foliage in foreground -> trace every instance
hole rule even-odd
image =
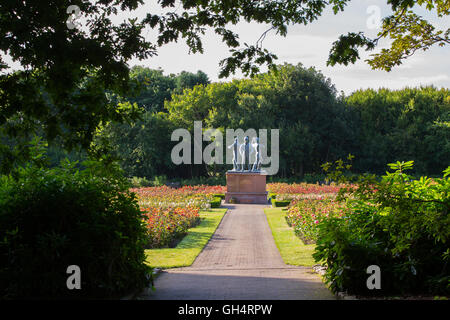
[[[449,210],[450,206],[450,167],[445,170],[443,178],[432,180],[426,177],[415,179],[403,172],[412,167],[412,162],[399,162],[389,165],[395,172],[384,175],[381,181],[377,181],[374,176],[366,175],[358,178],[356,189],[342,189],[337,200],[347,198],[349,208],[354,214],[326,219],[320,223],[316,251],[314,255],[316,261],[324,261],[328,267],[325,278],[333,292],[345,291],[351,294],[372,295],[379,294],[383,295],[409,293],[450,294],[449,248],[450,226]],[[378,265],[381,269],[381,290],[367,290],[366,281],[369,276],[366,271],[370,265]]]
[[[0,297],[5,299],[24,298],[95,298],[118,297],[132,290],[138,290],[148,285],[147,275],[150,270],[145,264],[144,243],[146,234],[138,204],[133,194],[129,193],[127,184],[120,174],[107,174],[103,163],[93,162],[83,164],[88,168],[81,171],[74,168],[75,164],[67,162],[58,167],[50,169],[33,164],[20,168],[15,173],[15,177],[3,175],[0,179],[0,271]],[[69,276],[66,272],[69,265],[78,265],[81,270],[81,290],[68,290],[66,283]],[[33,158],[38,161],[43,155],[38,153]],[[112,168],[108,168],[108,172],[116,172]]]

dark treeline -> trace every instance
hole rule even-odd
[[[206,74],[200,71],[196,74],[187,72],[165,76],[162,71],[139,67],[132,68],[132,77],[141,87],[138,96],[124,98],[143,109],[141,120],[128,124],[104,124],[94,142],[101,150],[110,150],[119,160],[128,177],[141,177],[152,179],[157,176],[164,176],[170,179],[181,178],[189,179],[212,176],[221,176],[224,171],[230,169],[231,165],[174,165],[171,160],[171,150],[178,142],[171,142],[171,133],[178,128],[185,128],[193,132],[194,121],[202,121],[203,128],[234,129],[280,129],[280,160],[279,177],[301,179],[310,174],[322,174],[321,163],[346,157],[350,153],[354,155],[353,170],[360,173],[367,172],[379,174],[386,172],[386,164],[396,161],[415,160],[415,174],[438,175],[449,165],[450,153],[450,93],[448,89],[439,89],[432,87],[406,88],[401,90],[379,89],[358,90],[348,97],[338,93],[331,81],[313,68],[306,69],[300,64],[296,66],[285,64],[276,71],[261,74],[253,78],[221,83],[210,83]],[[53,159],[58,154],[53,148]]]

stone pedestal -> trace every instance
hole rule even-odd
[[[230,203],[231,198],[237,203],[260,204],[265,204],[269,201],[267,200],[266,181],[266,174],[258,172],[233,172],[231,171],[226,173],[227,187],[227,191],[225,194],[225,203]]]

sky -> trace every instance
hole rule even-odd
[[[359,89],[387,87],[393,89],[398,89],[423,85],[450,88],[450,46],[441,47],[435,46],[427,51],[417,52],[400,66],[396,67],[390,72],[372,70],[364,60],[370,55],[361,49],[360,53],[361,59],[352,65],[325,66],[333,42],[343,33],[364,31],[367,36],[374,38],[380,30],[373,26],[378,12],[382,18],[392,13],[385,0],[353,0],[346,8],[336,16],[329,9],[319,19],[308,25],[297,25],[289,26],[287,36],[283,37],[272,31],[267,35],[262,45],[278,57],[277,64],[289,63],[294,64],[302,63],[306,67],[314,67],[331,80],[338,92],[342,91],[347,95]],[[220,69],[219,62],[230,55],[229,49],[212,30],[208,30],[203,38],[204,53],[190,54],[187,45],[181,41],[160,47],[157,55],[141,61],[134,59],[129,62],[130,66],[139,65],[156,69],[160,68],[167,74],[185,71],[196,72],[200,70],[206,73],[212,82],[227,81],[245,77],[239,72],[225,79],[218,79]],[[240,23],[229,28],[239,34],[241,43],[255,44],[260,36],[270,26],[256,23]],[[145,4],[133,12],[122,12],[112,19],[115,24],[133,16],[143,18],[149,13],[160,13],[161,9],[155,0],[146,0]],[[446,17],[441,19],[421,8],[414,12],[422,15],[437,27],[446,30],[449,26],[450,19]],[[157,33],[150,28],[143,33],[149,41],[156,42]],[[380,41],[379,45],[372,54],[389,45],[389,41]],[[267,71],[264,66],[261,71]]]
[[[389,72],[372,70],[364,60],[370,56],[364,50],[360,52],[361,59],[353,65],[344,66],[338,65],[333,67],[325,65],[333,42],[342,34],[361,31],[365,32],[367,36],[375,37],[380,30],[373,27],[375,19],[378,10],[382,18],[392,13],[384,0],[358,0],[351,2],[344,11],[335,16],[330,10],[316,21],[308,25],[298,25],[290,26],[286,37],[278,35],[273,32],[269,33],[263,42],[263,46],[279,57],[276,63],[282,64],[286,62],[293,64],[301,63],[306,67],[314,67],[331,80],[338,90],[348,94],[359,89],[387,87],[394,89],[399,89],[408,86],[433,85],[446,88],[450,88],[450,45],[443,48],[436,46],[425,52],[419,51],[402,65]],[[181,42],[167,45],[158,49],[158,56],[143,61],[133,60],[130,65],[141,65],[153,68],[162,68],[165,74],[178,73],[184,70],[194,72],[201,70],[208,74],[211,81],[226,81],[235,78],[243,78],[242,74],[238,73],[226,79],[218,79],[220,69],[219,62],[229,55],[227,47],[222,43],[220,38],[211,31],[204,36],[204,54],[190,54],[187,46]],[[231,29],[239,34],[241,41],[254,44],[263,32],[268,29],[268,25],[241,23]],[[416,11],[428,18],[437,26],[443,28],[449,28],[449,18],[440,19],[424,10]],[[144,15],[146,11],[154,10],[150,0],[140,12]],[[388,41],[381,41],[374,53],[387,46]]]

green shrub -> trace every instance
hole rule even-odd
[[[315,255],[316,261],[324,261],[328,267],[325,276],[327,282],[334,292],[345,291],[351,294],[373,295],[404,294],[450,294],[450,272],[449,268],[450,250],[448,244],[450,233],[450,217],[448,213],[450,206],[450,167],[444,171],[444,178],[432,180],[425,177],[415,180],[403,172],[412,166],[412,162],[398,163],[388,165],[397,171],[385,174],[380,182],[370,176],[360,177],[356,189],[341,189],[339,198],[348,197],[348,205],[353,213],[347,216],[325,220],[319,224],[319,232]],[[382,290],[368,290],[366,286],[367,275],[366,270],[369,265],[377,265],[381,268]]]
[[[225,198],[225,194],[215,194],[212,196],[217,197],[221,198],[223,201]]]
[[[268,200],[271,201],[276,198],[276,193],[270,192],[268,194]]]
[[[380,238],[387,236],[383,233],[377,237],[370,237],[376,226],[376,216],[371,217],[370,213],[365,212],[341,219],[337,218],[331,218],[323,221],[318,225],[319,233],[315,251],[313,255],[317,263],[321,260],[325,262],[327,267],[325,278],[331,289],[334,293],[341,292],[346,292],[350,294],[372,295],[377,293],[384,294],[387,292],[392,292],[392,275],[388,275],[392,270],[393,261],[389,254],[385,250],[384,242]],[[369,276],[366,272],[368,265],[378,265],[381,269],[382,277],[382,293],[379,290],[369,290],[366,285],[366,281]],[[370,221],[372,217],[374,220]]]
[[[131,185],[133,188],[148,187],[152,186],[153,185],[152,182],[143,177],[132,177],[130,180]]]
[[[274,208],[275,207],[287,207],[290,203],[292,201],[288,200],[277,200],[274,198],[272,198],[271,202]]]
[[[214,197],[212,201],[210,202],[211,208],[219,208],[221,205],[221,200],[223,200],[219,197]]]
[[[134,195],[129,193],[126,179],[107,168],[102,163],[88,162],[84,164],[87,168],[81,171],[74,168],[74,164],[66,163],[60,167],[50,169],[34,166],[18,169],[14,178],[3,176],[0,180],[0,281],[0,297],[5,299],[24,298],[97,298],[118,297],[131,291],[143,288],[148,284],[148,273],[150,269],[144,263],[145,257],[143,244],[146,232],[142,222],[142,216]],[[66,286],[68,276],[66,272],[68,265],[79,265],[81,272],[81,290],[68,290]]]
[[[222,175],[211,177],[204,177],[202,176],[196,177],[189,179],[182,179],[181,181],[181,185],[189,185],[193,186],[196,185],[206,185],[213,186],[220,185],[225,186],[226,184],[226,178],[225,174],[220,174]]]
[[[151,186],[156,186],[154,187],[161,186],[165,185],[167,181],[167,177],[164,175],[160,175],[162,176],[155,176],[151,182]]]

